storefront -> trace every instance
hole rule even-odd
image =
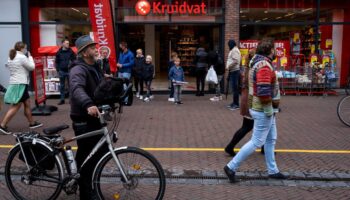
[[[133,52],[140,47],[147,54],[152,55],[156,70],[156,77],[166,79],[167,68],[170,52],[177,52],[182,60],[182,64],[190,77],[193,70],[194,53],[198,47],[203,47],[207,50],[216,50],[225,58],[228,52],[227,41],[232,38],[239,42],[243,55],[260,40],[266,37],[271,37],[278,41],[275,48],[281,53],[276,65],[289,73],[297,72],[296,67],[308,65],[317,59],[318,63],[323,64],[328,61],[332,66],[337,77],[336,87],[343,86],[349,73],[350,63],[350,40],[348,36],[350,32],[350,2],[339,0],[328,1],[318,0],[294,0],[290,1],[280,0],[187,0],[151,0],[147,1],[139,0],[112,0],[115,28],[116,43],[126,41]],[[19,26],[22,34],[22,39],[30,44],[31,51],[36,55],[38,47],[59,45],[64,37],[70,39],[72,44],[80,35],[88,34],[92,31],[87,0],[48,0],[44,1],[38,0],[3,0],[0,7],[14,8],[18,3],[23,9],[14,11],[14,19],[8,19],[2,14],[0,19],[1,31],[8,31],[9,26]],[[6,85],[6,78],[1,77],[1,83]],[[1,56],[1,63],[6,62],[5,56]],[[146,7],[135,6],[147,2]],[[12,45],[6,46],[6,52]],[[13,33],[8,36],[17,37]],[[1,72],[6,70],[0,68]]]

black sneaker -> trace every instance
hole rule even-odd
[[[233,149],[232,147],[232,149],[227,147],[224,149],[226,153],[233,157],[236,155]]]
[[[43,126],[43,124],[39,122],[35,121],[34,122],[34,123],[29,125],[29,128],[33,129],[36,128]]]
[[[178,104],[182,104],[184,103],[180,101],[178,102],[176,103]]]
[[[270,173],[269,178],[278,179],[288,179],[288,177],[287,176],[282,174],[282,173],[279,172],[275,174],[271,174]]]
[[[0,124],[0,132],[7,135],[10,135],[11,133],[12,132],[8,131],[8,129],[5,125],[5,127],[2,127]]]
[[[66,103],[65,102],[64,100],[60,100],[58,103],[58,105],[62,105]]]
[[[228,168],[230,167],[226,166],[224,168],[225,175],[226,174],[229,179],[231,183],[235,183],[236,181],[235,176],[235,172]]]

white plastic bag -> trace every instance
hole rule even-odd
[[[218,78],[216,73],[212,65],[208,71],[207,76],[206,74],[206,79],[205,79],[207,83],[214,84],[218,84]]]

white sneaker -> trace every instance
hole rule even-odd
[[[150,98],[146,97],[144,98],[144,102],[149,102],[150,100]]]
[[[173,98],[168,98],[168,101],[173,102],[175,102],[175,99]]]
[[[139,92],[136,93],[136,94],[137,99],[138,98],[140,97]]]
[[[211,101],[215,102],[220,100],[219,97],[215,97],[217,96],[210,98],[210,102]]]
[[[143,96],[141,94],[139,97],[140,100],[143,100]]]
[[[153,99],[154,99],[154,96],[152,95],[148,98]]]

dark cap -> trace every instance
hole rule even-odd
[[[80,37],[75,41],[75,46],[77,47],[78,51],[77,53],[79,53],[88,46],[92,44],[97,44],[97,43],[93,41],[89,35],[84,35]]]

